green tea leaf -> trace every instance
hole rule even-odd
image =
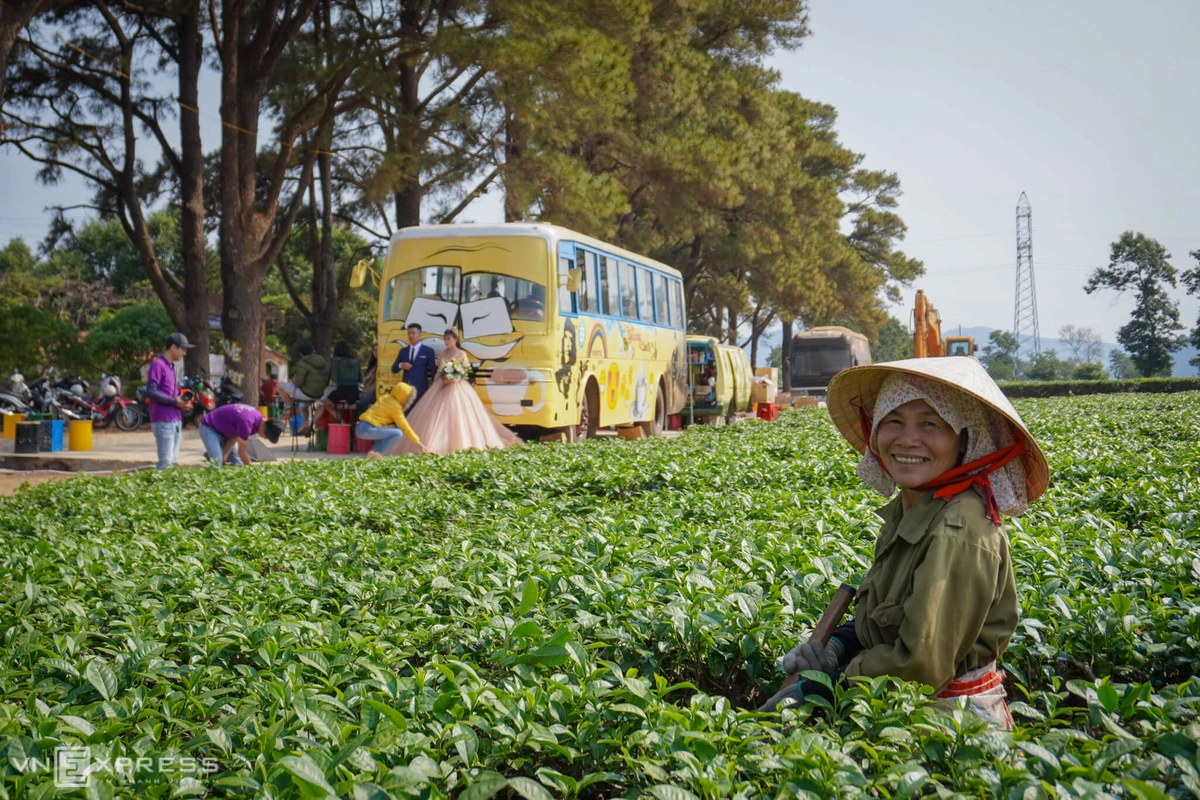
[[[554,800],[553,795],[548,791],[539,783],[529,778],[521,777],[514,777],[507,780],[509,787],[515,791],[527,800]]]
[[[665,784],[660,784],[649,787],[650,793],[660,800],[698,800],[697,796],[688,790],[676,786]]]
[[[279,760],[278,764],[297,780],[303,784],[323,791],[328,794],[335,794],[334,790],[327,781],[322,770],[313,763],[308,756],[286,756]]]
[[[522,589],[520,604],[517,614],[518,617],[523,616],[529,613],[537,601],[539,592],[537,584],[532,577],[525,579]]]
[[[95,658],[87,663],[84,672],[84,677],[101,695],[106,700],[110,700],[116,695],[118,684],[117,679],[111,668],[101,659]]]
[[[465,789],[459,795],[460,800],[486,800],[505,788],[508,784],[508,780],[498,773],[486,769]]]

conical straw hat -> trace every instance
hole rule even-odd
[[[834,422],[846,440],[862,454],[868,447],[863,435],[858,408],[862,408],[869,418],[873,418],[875,403],[882,385],[891,374],[899,372],[919,376],[942,383],[978,400],[1004,417],[1012,428],[1014,436],[1024,442],[1025,452],[1021,457],[1025,472],[1028,501],[1032,502],[1045,491],[1049,483],[1048,463],[1039,446],[1008,399],[976,358],[968,356],[953,356],[901,360],[849,368],[837,374],[830,383],[827,392],[827,405]]]

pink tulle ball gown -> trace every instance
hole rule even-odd
[[[465,380],[446,382],[439,375],[406,417],[419,439],[429,453],[446,454],[469,448],[481,450],[494,447],[504,447],[520,443],[520,439],[499,422],[485,407],[470,382]],[[418,447],[407,438],[402,438],[387,454],[392,455],[420,453]]]

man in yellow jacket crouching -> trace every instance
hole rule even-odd
[[[421,443],[405,417],[405,404],[414,394],[415,388],[401,381],[395,385],[390,394],[381,398],[361,414],[355,431],[357,438],[375,441],[367,458],[380,458],[392,444],[404,436],[408,436],[424,453],[426,448]]]

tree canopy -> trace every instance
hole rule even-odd
[[[3,144],[42,164],[45,182],[72,172],[87,180],[100,221],[72,235],[91,238],[83,270],[120,292],[146,278],[175,325],[206,348],[208,291],[221,291],[223,326],[235,378],[258,372],[265,298],[286,296],[306,323],[308,336],[324,351],[343,324],[345,254],[335,230],[352,227],[378,251],[398,226],[453,220],[490,186],[503,191],[505,218],[553,221],[657,258],[683,271],[691,329],[739,343],[756,340],[771,325],[848,324],[874,338],[888,319],[884,305],[924,270],[899,248],[907,229],[897,211],[901,188],[895,173],[864,167],[864,158],[838,141],[836,109],[785,89],[764,61],[774,50],[797,47],[809,33],[806,0],[563,0],[551,3],[522,0],[391,0],[377,5],[351,0],[298,0],[260,5],[238,0],[202,7],[198,0],[151,6],[110,6],[103,0],[58,6],[21,1],[31,21],[6,68]],[[217,74],[218,98],[204,108],[198,81],[206,63]],[[199,114],[220,116],[220,141],[201,146]],[[242,386],[252,402],[256,380]]]
[[[1177,334],[1183,329],[1179,316],[1178,303],[1170,299],[1164,287],[1177,285],[1177,271],[1170,261],[1170,255],[1159,242],[1140,233],[1128,231],[1111,245],[1109,266],[1095,269],[1084,288],[1088,295],[1100,289],[1110,289],[1120,293],[1133,292],[1135,305],[1130,322],[1120,328],[1117,337],[1142,375],[1147,377],[1170,376],[1173,364],[1172,354],[1183,346],[1185,340]]]

